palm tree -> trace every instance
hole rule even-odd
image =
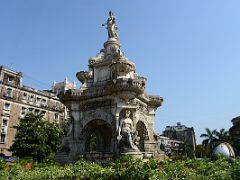
[[[209,152],[211,152],[214,147],[216,143],[217,138],[216,137],[216,129],[212,131],[208,128],[205,128],[206,132],[206,133],[200,135],[201,138],[205,138],[202,143],[204,147],[208,149]]]
[[[217,131],[216,130],[216,135],[215,133],[217,140],[218,144],[225,142],[228,142],[229,140],[229,132],[227,131],[223,128],[222,129],[221,128],[219,132]]]

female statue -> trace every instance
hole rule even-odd
[[[118,39],[117,29],[115,16],[114,16],[112,11],[109,12],[109,17],[106,23],[101,25],[103,26],[107,25],[108,34],[108,38],[114,38]]]
[[[137,134],[134,134],[133,127],[133,123],[131,118],[130,117],[131,112],[130,110],[126,110],[125,113],[125,117],[120,120],[119,133],[119,137],[121,137],[121,140],[124,148],[129,147],[131,149],[136,150],[138,149],[136,145],[135,146],[133,136]]]

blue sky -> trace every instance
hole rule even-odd
[[[24,73],[24,84],[41,89],[50,89],[53,80],[62,81],[67,76],[71,81],[76,80],[75,73],[81,70],[86,70],[89,57],[96,55],[102,47],[107,38],[107,30],[100,25],[106,21],[109,9],[113,11],[116,15],[123,52],[136,64],[138,74],[148,78],[146,91],[150,94],[161,95],[165,100],[162,107],[158,109],[156,117],[155,128],[157,132],[161,132],[168,125],[175,125],[179,122],[195,129],[198,142],[202,142],[198,135],[205,132],[204,128],[217,129],[223,128],[228,129],[231,125],[231,119],[239,115],[240,89],[239,77],[240,57],[240,1],[236,0],[154,0],[133,0],[129,1],[125,0],[70,0],[0,0],[0,64]]]

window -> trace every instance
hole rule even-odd
[[[33,101],[34,97],[34,95],[30,95],[29,100],[32,101]]]
[[[59,117],[58,113],[55,113],[54,118],[55,121],[58,121]]]
[[[56,107],[59,107],[60,105],[60,103],[58,102],[56,102]]]
[[[55,113],[54,119],[57,120],[58,120],[58,116],[59,118],[58,113]]]
[[[1,134],[6,134],[7,132],[7,130],[8,126],[7,128],[8,124],[8,119],[3,119],[1,127]]]
[[[56,108],[55,106],[55,110],[61,110],[61,104],[59,102],[55,102]]]
[[[6,134],[7,132],[7,130],[8,126],[7,128],[8,124],[8,119],[4,118],[3,118],[0,131],[1,131],[1,134]]]
[[[33,112],[34,110],[34,108],[30,108],[27,110],[31,113],[35,113]]]
[[[8,124],[8,119],[3,119],[3,123],[2,124],[3,126],[7,126]]]
[[[48,106],[47,105],[47,100],[46,99],[42,99],[41,105],[44,107]]]
[[[5,96],[8,97],[12,97],[12,89],[11,88],[7,88]]]
[[[28,96],[26,92],[24,92],[22,96],[22,99],[27,99]]]
[[[37,97],[36,100],[36,104],[39,105],[40,105],[41,99],[42,98]]]
[[[27,108],[26,107],[22,107],[22,110],[21,115],[25,115],[27,111]]]
[[[35,112],[35,114],[38,114],[36,115],[40,114],[40,110],[36,109]]]
[[[8,79],[9,82],[13,82],[14,81],[14,77],[13,76],[9,76]]]
[[[5,143],[6,139],[6,135],[5,134],[1,134],[0,139],[0,143]]]
[[[5,110],[9,111],[10,109],[10,105],[11,107],[10,103],[5,103],[4,106],[4,110]]]
[[[42,114],[45,118],[46,114],[46,111],[41,111],[41,116]]]

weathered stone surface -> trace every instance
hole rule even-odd
[[[57,161],[61,162],[61,153],[65,153],[63,157],[67,163],[66,157],[69,157],[69,161],[77,160],[80,156],[92,161],[102,159],[106,157],[114,159],[127,154],[136,157],[158,157],[160,150],[156,133],[153,128],[155,112],[158,107],[162,105],[163,99],[159,96],[146,95],[145,91],[145,87],[147,79],[136,74],[135,64],[128,59],[121,50],[118,37],[114,29],[108,29],[117,26],[107,23],[116,23],[115,18],[111,11],[109,19],[106,24],[108,31],[108,40],[104,43],[104,47],[97,56],[89,59],[89,71],[81,71],[77,73],[77,77],[82,84],[81,89],[65,91],[61,96],[61,101],[66,105],[69,110],[71,118],[69,132],[67,136],[63,139],[62,148],[57,157]],[[111,21],[114,17],[114,22]]]

